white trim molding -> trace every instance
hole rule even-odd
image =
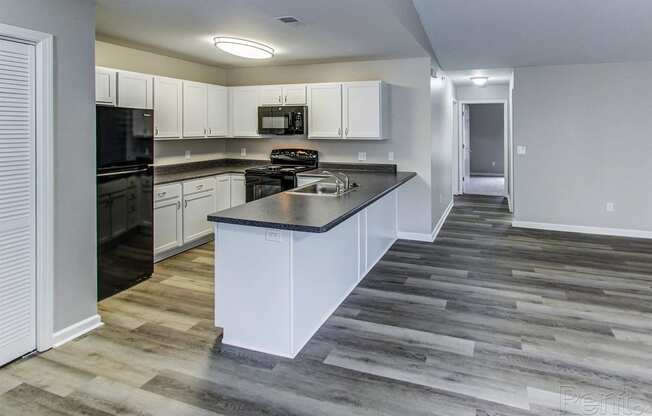
[[[545,223],[522,221],[513,221],[512,226],[516,228],[536,229],[541,230],[578,233],[598,235],[612,236],[633,238],[652,239],[652,231],[598,227]]]
[[[398,231],[398,239],[418,241],[427,242],[434,242],[445,222],[454,206],[454,199],[452,199],[450,203],[439,220],[430,234],[421,233],[403,232]]]
[[[53,334],[52,339],[53,343],[52,347],[59,347],[93,330],[102,326],[103,324],[99,315],[95,315],[76,323]]]
[[[54,277],[54,239],[54,141],[54,78],[53,35],[4,24],[0,24],[0,37],[35,45],[36,77],[35,81],[36,93],[35,111],[36,117],[36,255],[36,347],[38,351],[45,351],[53,346],[53,323],[54,301],[53,297]]]

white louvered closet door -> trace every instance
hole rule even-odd
[[[35,51],[33,46],[0,39],[0,366],[34,350],[36,345],[36,318],[35,189]]]

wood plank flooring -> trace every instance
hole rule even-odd
[[[458,199],[435,244],[399,240],[293,361],[220,345],[221,332],[213,327],[212,244],[207,245],[159,263],[152,279],[99,304],[105,326],[86,336],[57,349],[16,362],[0,370],[0,415],[423,415],[478,416],[575,415],[652,415],[652,245],[651,241],[516,229],[510,227],[511,218],[502,198],[467,196]]]

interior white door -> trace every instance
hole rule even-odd
[[[342,128],[342,88],[341,84],[313,84],[308,86],[308,104],[309,108],[308,113],[309,120],[308,124],[309,138],[341,138],[343,133]]]
[[[154,102],[155,134],[155,138],[180,138],[182,133],[181,124],[182,126],[182,82],[177,79],[159,77],[155,77],[154,86]]]
[[[36,314],[35,191],[35,53],[34,46],[0,40],[0,320],[0,366],[34,350],[36,346]]]
[[[207,116],[206,126],[208,130],[207,135],[210,137],[225,137],[227,134],[228,122],[227,124],[228,104],[228,96],[226,87],[215,85],[208,85],[207,90]]]
[[[345,123],[344,136],[347,138],[362,138],[364,139],[381,137],[381,87],[379,83],[350,83],[344,85],[344,111]]]
[[[471,152],[470,141],[470,106],[467,104],[463,104],[463,111],[462,115],[463,119],[463,140],[462,144],[463,156],[463,177],[462,182],[463,192],[467,191],[466,190],[466,185],[470,179]]]
[[[119,71],[117,75],[117,83],[118,89],[117,98],[119,107],[142,109],[153,109],[153,76],[144,74],[124,71]]]
[[[183,81],[183,137],[204,137],[207,135],[206,124],[206,118],[207,112],[206,108],[207,100],[207,85],[193,82]]]

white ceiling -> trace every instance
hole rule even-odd
[[[500,85],[509,84],[512,76],[513,70],[511,69],[481,69],[477,70],[464,70],[446,71],[445,74],[455,85],[460,86],[474,85],[470,78],[476,76],[485,76],[489,77],[488,84],[486,85]]]
[[[97,28],[98,38],[208,64],[225,67],[306,63],[370,59],[428,56],[429,43],[410,0],[158,0],[97,0]],[[241,59],[221,51],[213,46],[212,38],[217,35],[236,36],[268,44],[276,50],[276,56],[270,60],[260,61]],[[302,25],[290,26],[276,21],[274,17],[293,15],[302,21]],[[423,35],[420,40],[414,29],[409,27],[413,20]]]
[[[472,1],[454,0],[413,0],[440,64],[445,70],[483,68],[498,68],[527,66],[652,60],[652,0],[476,0]]]

